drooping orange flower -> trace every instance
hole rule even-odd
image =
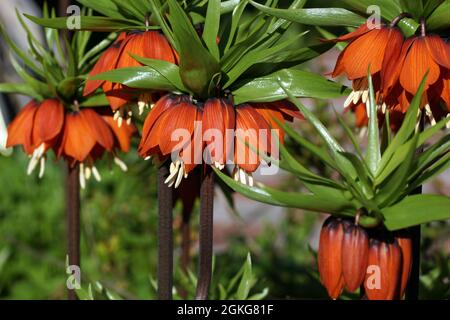
[[[126,165],[115,155],[118,150],[126,152],[129,150],[131,136],[135,130],[133,125],[118,126],[110,110],[98,110],[86,108],[74,112],[66,109],[60,101],[55,99],[47,99],[40,103],[33,100],[24,107],[8,127],[8,133],[7,146],[22,145],[26,154],[31,157],[27,171],[29,175],[40,164],[39,178],[44,175],[46,153],[49,149],[53,149],[58,158],[63,156],[72,166],[80,162],[80,179],[84,188],[85,177],[89,178],[91,171],[96,179],[101,179],[94,165],[94,161],[102,157],[105,152],[112,155],[116,164],[126,171]]]
[[[164,35],[157,31],[138,31],[129,33],[121,33],[117,40],[104,52],[88,76],[92,77],[100,73],[116,69],[130,67],[140,66],[143,65],[133,58],[131,54],[142,57],[167,61],[173,63],[177,63],[177,55],[170,45]],[[113,110],[116,111],[130,103],[137,101],[140,96],[139,92],[118,83],[113,83],[108,81],[88,80],[84,92],[85,96],[91,94],[101,87],[105,93]],[[140,106],[142,112],[142,106],[148,105],[151,99],[151,95],[146,94],[141,97],[143,100]],[[119,114],[115,118],[122,118]]]
[[[271,146],[276,145],[270,129],[279,129],[279,135],[282,143],[284,135],[274,119],[293,121],[294,117],[301,118],[299,111],[289,103],[284,101],[264,104],[244,104],[235,106],[229,99],[219,98],[211,98],[204,103],[194,102],[189,96],[169,94],[157,101],[145,121],[141,140],[138,151],[142,157],[146,158],[157,155],[160,160],[164,160],[172,155],[172,162],[170,168],[170,174],[166,181],[171,186],[178,187],[182,180],[199,164],[206,162],[221,170],[227,164],[234,164],[234,178],[244,183],[253,184],[252,174],[260,165],[263,154],[271,154]]]
[[[422,35],[410,38],[405,41],[400,31],[392,25],[370,30],[365,23],[355,31],[334,40],[350,42],[338,58],[335,69],[332,74],[333,77],[345,73],[348,79],[352,81],[353,90],[345,102],[344,107],[356,112],[356,126],[361,127],[366,126],[368,121],[367,112],[364,107],[368,99],[368,86],[366,76],[369,65],[373,80],[373,84],[378,108],[381,114],[389,110],[394,121],[391,125],[394,130],[398,129],[414,95],[415,95],[424,76],[428,73],[421,105],[432,124],[449,114],[448,71],[450,67],[450,45],[437,35],[425,35],[424,24],[422,28]]]
[[[45,166],[45,153],[57,143],[58,138],[63,130],[64,118],[64,106],[57,100],[53,99],[49,99],[39,103],[33,100],[24,107],[10,124],[8,128],[7,148],[16,145],[22,145],[26,154],[31,157],[27,171],[29,175],[40,163],[39,177],[43,177]]]

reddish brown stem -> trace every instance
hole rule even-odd
[[[79,166],[77,163],[74,167],[68,166],[67,183],[67,194],[66,198],[67,214],[67,244],[68,264],[71,266],[76,266],[80,267],[80,195],[79,172]],[[68,300],[77,300],[77,296],[74,289],[68,289]]]
[[[169,168],[165,165],[160,167],[158,174],[158,193],[159,215],[158,242],[158,249],[159,253],[158,264],[158,296],[160,300],[172,300],[173,273],[173,219],[172,215],[173,195],[172,188],[168,187],[164,182],[169,173]]]
[[[213,210],[214,188],[214,174],[210,167],[206,166],[202,177],[200,198],[201,200],[200,214],[199,247],[199,267],[197,284],[196,297],[197,300],[207,300],[211,281],[212,273],[213,245]]]

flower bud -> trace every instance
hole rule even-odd
[[[349,224],[344,227],[344,231],[342,247],[342,270],[346,288],[351,292],[353,292],[360,287],[365,277],[369,251],[369,239],[366,231],[362,228],[353,224]]]
[[[398,298],[402,298],[404,294],[409,280],[412,264],[412,241],[410,237],[406,236],[401,236],[396,238],[400,247],[402,256],[402,260],[401,277],[400,283],[399,294]]]
[[[320,236],[318,255],[318,268],[322,284],[325,286],[329,295],[332,299],[337,299],[341,293],[344,287],[344,280],[342,274],[342,242],[344,231],[343,220],[330,216],[323,224]]]
[[[401,261],[401,250],[396,240],[390,241],[371,239],[369,246],[369,253],[367,271],[364,285],[366,294],[369,300],[393,300],[396,296],[400,283]]]

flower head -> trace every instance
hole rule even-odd
[[[162,60],[174,63],[177,61],[177,56],[164,35],[157,31],[138,31],[129,33],[121,33],[118,38],[102,55],[88,76],[92,77],[100,73],[116,69],[130,67],[141,66],[141,64],[131,56],[132,54],[141,57]],[[85,96],[91,94],[101,87],[105,93],[113,110],[116,111],[130,103],[138,100],[140,93],[119,83],[113,83],[109,81],[95,80],[88,80],[85,87],[84,92]]]
[[[160,160],[164,160],[172,155],[171,173],[167,179],[167,183],[172,186],[178,187],[181,182],[196,166],[204,161],[221,170],[228,164],[234,164],[234,176],[236,180],[253,185],[251,174],[259,167],[262,160],[262,154],[271,154],[271,146],[276,144],[270,129],[280,129],[275,119],[282,120],[291,120],[302,117],[297,109],[285,101],[271,103],[234,105],[229,98],[212,98],[203,103],[193,101],[189,96],[169,94],[157,101],[147,118],[144,124],[142,136],[138,151],[142,157],[146,158],[157,155]],[[284,134],[280,131],[279,136],[282,141]],[[185,140],[181,139],[183,132]]]
[[[130,125],[120,127],[113,119],[111,112],[99,111],[87,108],[76,111],[66,109],[60,101],[55,99],[47,99],[42,102],[32,101],[26,105],[8,127],[8,135],[7,146],[22,145],[26,154],[31,157],[28,168],[28,175],[40,164],[39,177],[44,175],[46,153],[49,149],[53,149],[58,158],[62,157],[73,166],[78,163],[90,169],[96,178],[100,179],[97,171],[94,166],[94,162],[106,153],[112,154],[116,163],[123,168],[127,168],[116,156],[116,152],[120,150],[128,152],[131,138],[135,128]]]
[[[394,130],[398,129],[405,114],[425,75],[427,74],[421,105],[432,124],[448,114],[449,110],[448,76],[450,67],[450,45],[437,35],[426,35],[423,22],[421,35],[412,37],[405,40],[399,29],[392,25],[370,30],[365,23],[355,31],[334,40],[350,42],[338,58],[335,68],[332,73],[334,77],[345,73],[348,79],[352,81],[353,90],[345,102],[344,107],[356,112],[357,127],[367,126],[367,113],[363,109],[368,100],[367,70],[370,67],[377,104],[379,111],[382,115],[388,110],[394,117],[395,122],[391,125]]]

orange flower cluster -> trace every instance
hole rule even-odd
[[[282,121],[291,121],[302,116],[296,107],[285,101],[261,104],[244,104],[235,106],[227,99],[212,98],[203,103],[193,101],[189,96],[169,94],[160,99],[154,106],[145,121],[140,145],[138,150],[140,155],[145,158],[157,155],[160,160],[166,159],[175,153],[177,160],[173,159],[170,169],[170,174],[166,182],[171,186],[177,187],[198,164],[202,163],[203,155],[206,149],[211,164],[222,170],[229,159],[235,164],[234,178],[245,184],[253,185],[252,173],[259,167],[261,160],[261,154],[270,154],[271,146],[274,142],[271,133],[271,129],[279,129],[281,142],[283,141],[283,133],[275,119]],[[172,135],[176,129],[183,129],[188,134],[190,139],[185,145],[171,139]],[[214,138],[208,139],[208,133],[214,130],[220,134],[217,138],[221,140],[221,150],[214,150],[213,143],[217,143]],[[267,136],[263,138],[259,135],[260,130],[265,130]],[[233,137],[227,136],[227,131],[233,133]],[[193,125],[197,121],[197,126]]]
[[[366,104],[369,96],[368,91],[367,74],[369,66],[373,81],[377,104],[381,114],[389,110],[392,128],[398,129],[413,97],[416,93],[423,78],[428,72],[421,104],[431,124],[448,115],[450,111],[450,45],[437,35],[426,35],[424,25],[422,25],[422,35],[406,39],[393,22],[389,27],[384,25],[377,29],[369,29],[366,23],[354,31],[332,41],[339,42],[343,41],[349,43],[339,56],[332,76],[334,77],[345,74],[352,83],[353,90],[345,102],[343,107],[353,110],[356,116],[356,123],[358,127],[366,126],[368,122]]]
[[[350,292],[354,292],[363,284],[366,297],[371,300],[385,300],[402,299],[409,279],[412,262],[412,243],[410,238],[400,235],[394,236],[385,234],[381,237],[376,236],[370,237],[366,230],[350,221],[331,216],[324,222],[320,235],[318,257],[318,266],[321,280],[331,298],[336,300],[345,288]]]
[[[117,39],[102,55],[89,74],[89,77],[105,72],[121,68],[143,66],[130,55],[133,54],[140,57],[167,61],[175,64],[178,60],[178,56],[172,48],[164,35],[157,31],[147,31],[143,32],[138,31],[129,33],[121,33]],[[146,94],[142,95],[137,91],[118,83],[113,83],[109,81],[95,80],[87,80],[83,95],[87,96],[93,93],[101,87],[106,95],[111,107],[115,113],[115,117],[119,122],[119,126],[122,123],[124,116],[128,117],[128,124],[131,120],[132,111],[128,109],[126,115],[124,110],[119,110],[133,102],[139,101],[140,113],[142,113],[144,108],[153,102],[154,98],[152,94]]]
[[[98,109],[83,108],[79,111],[72,112],[65,109],[64,105],[57,99],[48,99],[41,102],[31,101],[23,108],[11,123],[8,128],[7,146],[22,145],[26,154],[31,157],[28,168],[28,175],[40,164],[39,177],[44,175],[46,152],[52,148],[58,158],[63,157],[73,166],[80,162],[80,182],[83,187],[86,179],[92,175],[99,181],[101,177],[94,165],[95,160],[101,158],[105,152],[112,155],[115,161],[122,169],[126,170],[125,164],[115,155],[118,150],[126,152],[130,149],[130,140],[135,128],[130,125],[119,127],[113,119],[112,113],[107,110],[95,111]]]

